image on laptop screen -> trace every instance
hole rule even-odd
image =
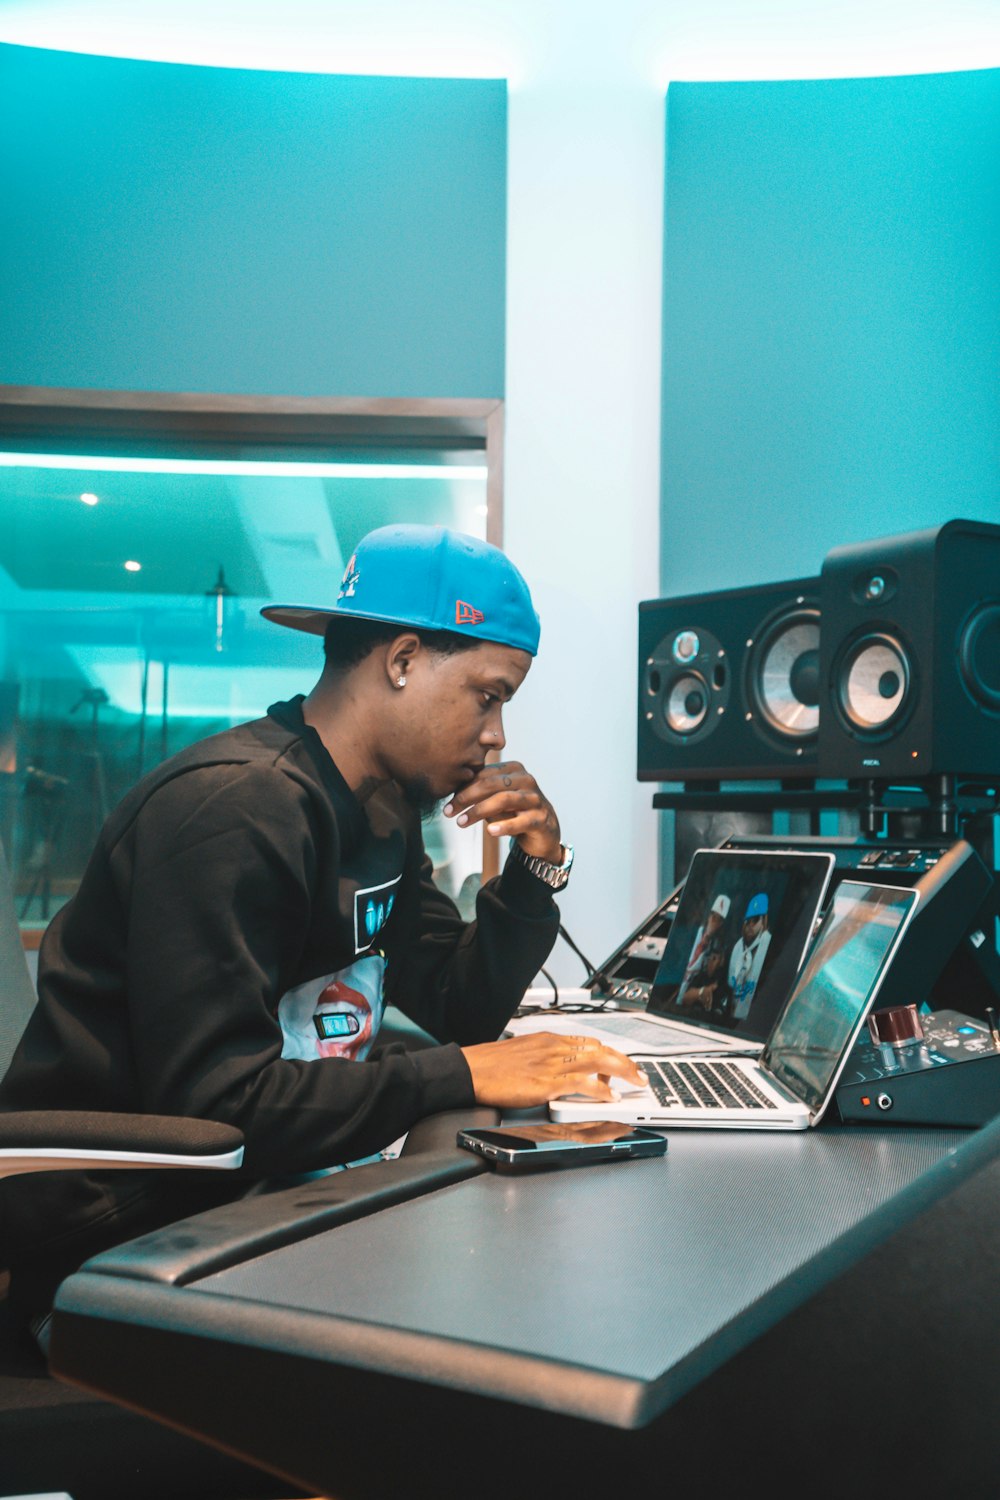
[[[774,1075],[814,1110],[821,1104],[832,1083],[852,1032],[860,1025],[876,994],[896,939],[918,899],[915,890],[845,881],[835,890],[802,973],[769,1040],[762,1060]]]
[[[773,850],[701,850],[694,853],[661,960],[654,978],[648,1009],[651,1014],[735,1032],[748,1041],[763,1042],[790,993],[810,942],[835,861],[832,853]]]

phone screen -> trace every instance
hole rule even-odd
[[[314,1023],[318,1036],[322,1039],[338,1038],[357,1034],[360,1030],[360,1022],[355,1014],[348,1012],[319,1012],[314,1017]]]

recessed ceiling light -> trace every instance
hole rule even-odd
[[[98,495],[92,492],[84,492],[80,494],[80,501],[89,506],[95,506],[99,503],[99,499]]]
[[[135,560],[128,560],[124,562],[124,570],[134,573],[141,571],[141,563]]]

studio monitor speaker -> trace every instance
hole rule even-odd
[[[818,579],[811,578],[686,597],[644,601],[639,606],[638,732],[637,776],[641,780],[789,778],[816,775],[819,687],[819,628]]]
[[[956,520],[932,529],[832,549],[822,566],[820,595],[823,623],[820,663],[822,690],[819,747],[820,775],[832,778],[918,779],[940,774],[993,777],[1000,775],[1000,525]]]

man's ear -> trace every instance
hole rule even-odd
[[[421,648],[422,643],[419,636],[411,631],[394,638],[385,652],[385,670],[391,686],[397,690],[405,687],[409,671]]]

